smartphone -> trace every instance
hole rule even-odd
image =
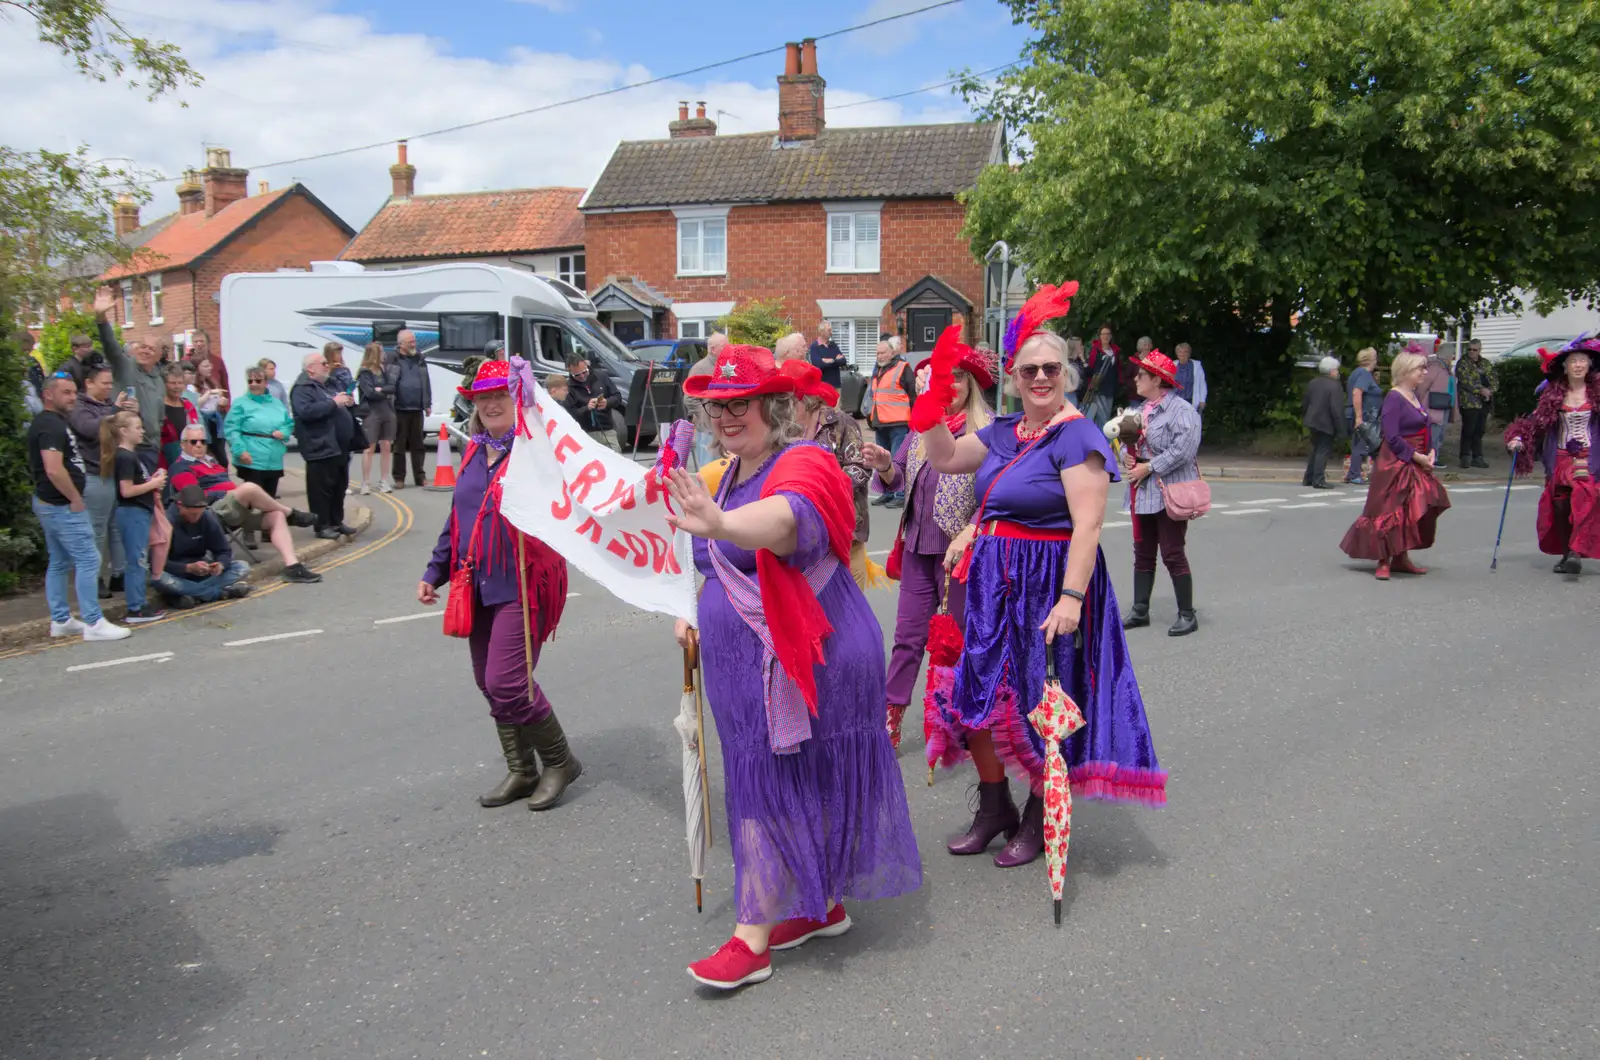
[[[124,389],[123,394],[124,397],[130,400],[135,400],[135,391],[133,387],[129,386]]]

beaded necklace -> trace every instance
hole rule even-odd
[[[1036,428],[1026,427],[1026,417],[1018,421],[1015,427],[1016,438],[1020,441],[1028,441],[1042,436],[1050,427],[1055,417],[1066,406],[1062,405],[1052,412],[1046,419],[1044,424]]]

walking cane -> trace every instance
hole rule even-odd
[[[1491,565],[1491,572],[1497,570],[1498,554],[1509,502],[1509,497],[1515,472],[1516,454],[1512,453],[1511,466],[1504,498]]]

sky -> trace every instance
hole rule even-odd
[[[672,5],[619,0],[108,0],[108,10],[135,32],[176,42],[206,82],[150,104],[137,89],[85,79],[60,55],[36,40],[25,18],[0,19],[0,100],[0,141],[18,149],[89,147],[92,158],[130,160],[138,169],[171,178],[204,165],[205,146],[227,147],[236,166],[249,167],[252,194],[263,179],[276,189],[298,179],[358,230],[389,195],[395,139],[407,138],[419,194],[547,185],[589,186],[620,140],[665,137],[679,100],[704,101],[724,133],[774,130],[783,44],[924,6],[931,0],[814,0],[777,9],[747,0],[712,0]],[[818,43],[830,126],[966,121],[971,112],[947,87],[883,102],[866,102],[946,81],[962,70],[983,71],[1016,60],[1026,35],[998,0],[962,0],[954,6]],[[662,76],[769,48],[777,53],[583,103],[429,138],[420,134]],[[174,182],[153,182],[145,221],[175,210]],[[306,162],[305,156],[374,144],[370,149]]]

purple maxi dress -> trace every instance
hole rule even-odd
[[[728,543],[694,540],[695,564],[706,580],[698,602],[705,688],[720,740],[725,774],[725,801],[735,873],[738,922],[771,923],[797,917],[824,919],[829,899],[884,899],[913,891],[921,885],[921,863],[908,811],[903,781],[883,723],[885,671],[881,626],[844,563],[817,596],[834,632],[823,643],[825,662],[815,669],[818,699],[811,735],[795,753],[777,755],[771,750],[763,695],[761,642],[735,610],[708,557],[714,546],[733,567],[753,577],[757,555]],[[797,519],[797,549],[783,561],[803,570],[823,558],[830,548],[824,522],[811,502],[795,494],[783,492]],[[773,465],[773,456],[748,481],[735,485],[736,464],[723,479],[718,500],[726,511],[757,500]]]
[[[1079,706],[1088,724],[1063,743],[1073,797],[1164,805],[1166,774],[1159,765],[1103,553],[1098,555],[1087,591],[1080,628],[1085,646],[1077,649],[1073,637],[1059,637],[1048,650],[1039,629],[1058,599],[1071,543],[979,535],[971,552],[967,584],[966,650],[958,670],[948,719],[956,733],[987,728],[1003,762],[1027,776],[1034,794],[1042,792],[1044,744],[1025,717],[1042,699],[1048,651],[1053,651],[1063,689]],[[1091,420],[1081,417],[1053,427],[1028,453],[1000,475],[1023,448],[1015,432],[1021,413],[1001,417],[977,434],[990,450],[976,476],[982,521],[1003,520],[1038,529],[1070,529],[1071,523],[1060,481],[1060,473],[1098,452],[1113,483],[1121,479],[1104,436]]]

